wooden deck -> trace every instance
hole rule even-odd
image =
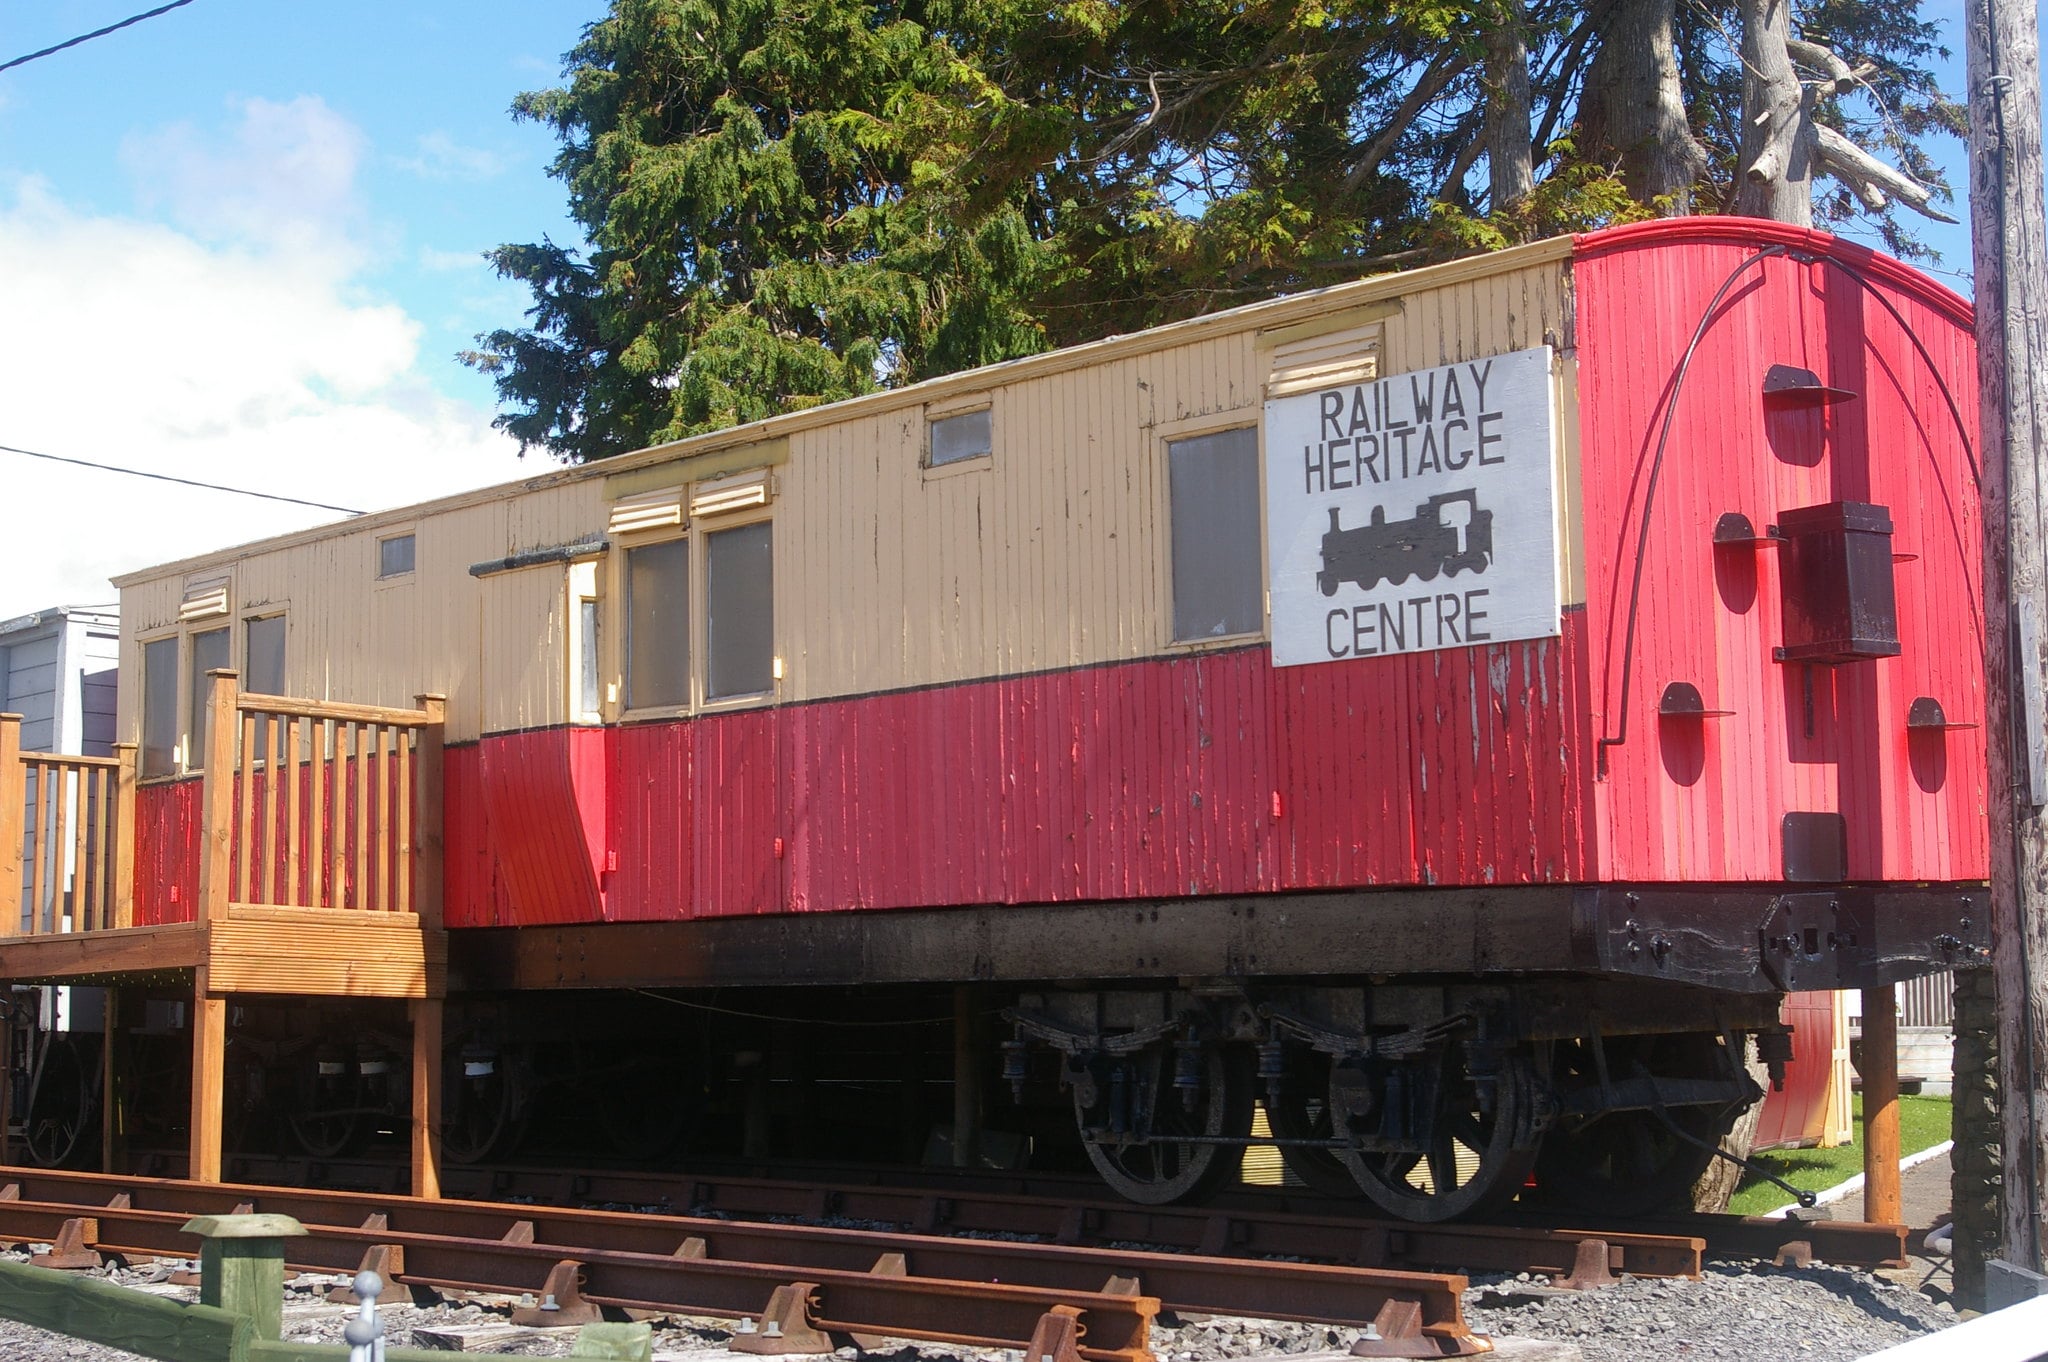
[[[443,697],[424,694],[412,710],[242,694],[233,671],[210,672],[202,771],[199,883],[191,922],[135,924],[136,747],[126,743],[105,759],[22,753],[17,715],[0,715],[0,881],[15,897],[0,897],[0,985],[188,980],[192,998],[191,1176],[217,1182],[221,1171],[222,1103],[228,1001],[236,995],[407,999],[413,1022],[413,1168],[416,1193],[437,1195],[442,1017],[447,951],[442,922]],[[8,1085],[0,1082],[0,1129],[4,1129]]]

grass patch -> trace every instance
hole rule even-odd
[[[1852,1094],[1855,1138],[1851,1143],[1830,1149],[1777,1149],[1758,1154],[1754,1159],[1802,1190],[1824,1191],[1863,1171],[1862,1095]],[[1907,1095],[1899,1097],[1901,1153],[1906,1156],[1951,1139],[1952,1121],[1951,1100],[1946,1097]],[[1746,1174],[1730,1202],[1730,1212],[1754,1216],[1783,1205],[1792,1198],[1777,1185]]]

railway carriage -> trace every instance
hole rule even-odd
[[[1680,1195],[1756,1088],[1743,1054],[1782,1070],[1785,990],[1874,985],[1979,961],[1988,938],[1973,348],[1967,303],[1898,263],[1814,232],[1718,217],[1645,224],[1362,281],[948,377],[124,577],[121,733],[135,745],[133,933],[207,925],[191,963],[194,1171],[218,1143],[233,1020],[291,993],[413,999],[412,1115],[416,1157],[493,1155],[582,1080],[624,1149],[655,1158],[693,1128],[769,1153],[790,1131],[898,1125],[899,1147],[949,1116],[955,1147],[1084,1161],[1135,1200],[1192,1198],[1233,1172],[1247,1141],[1277,1143],[1296,1178],[1424,1220],[1483,1210],[1521,1192],[1618,1209]],[[382,912],[419,941],[334,936]],[[17,943],[0,946],[0,973],[50,973]],[[276,968],[243,970],[217,955],[235,940]]]

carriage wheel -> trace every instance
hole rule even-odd
[[[24,1142],[29,1160],[38,1167],[55,1168],[83,1159],[97,1142],[99,1131],[99,1104],[100,1070],[96,1046],[84,1036],[46,1034],[24,1117]]]
[[[1689,1203],[1692,1188],[1713,1161],[1713,1152],[1680,1138],[1651,1110],[1629,1110],[1559,1118],[1545,1134],[1535,1166],[1535,1197],[1546,1207],[1636,1217]],[[1617,1078],[1645,1074],[1666,1078],[1698,1079],[1724,1077],[1730,1072],[1720,1038],[1705,1033],[1606,1039],[1609,1072]],[[1681,1130],[1710,1146],[1718,1145],[1740,1111],[1739,1105],[1668,1107],[1668,1114]],[[1560,1042],[1553,1055],[1553,1079],[1562,1091],[1599,1082],[1591,1048],[1584,1040]]]
[[[1334,1137],[1329,1098],[1330,1057],[1314,1051],[1297,1050],[1289,1054],[1278,1100],[1268,1099],[1268,1119],[1273,1135],[1282,1139],[1328,1139]],[[1340,1198],[1357,1198],[1361,1189],[1334,1149],[1282,1145],[1279,1153],[1287,1171],[1305,1186],[1322,1195]]]
[[[340,1074],[320,1074],[316,1057],[308,1056],[304,1062],[315,1067],[302,1074],[299,1103],[288,1119],[293,1135],[304,1153],[315,1158],[335,1158],[354,1152],[369,1135],[369,1124],[362,1109],[367,1104],[362,1082],[351,1064]]]
[[[1074,1087],[1075,1114],[1088,1158],[1107,1184],[1125,1199],[1142,1204],[1166,1204],[1200,1197],[1241,1169],[1243,1145],[1183,1143],[1173,1139],[1174,1135],[1244,1139],[1250,1134],[1253,1100],[1250,1066],[1221,1047],[1209,1046],[1204,1057],[1204,1082],[1191,1111],[1172,1082],[1174,1059],[1171,1047],[1161,1045],[1109,1063],[1122,1068],[1125,1080],[1120,1100],[1108,1076],[1095,1083],[1092,1095],[1081,1084]],[[1123,1104],[1122,1139],[1109,1133],[1113,1102]]]
[[[1337,1156],[1368,1198],[1387,1211],[1406,1220],[1433,1222],[1486,1213],[1504,1206],[1519,1193],[1536,1158],[1536,1149],[1516,1147],[1527,1122],[1528,1077],[1521,1065],[1510,1061],[1498,1078],[1490,1111],[1482,1107],[1479,1088],[1465,1069],[1458,1047],[1445,1046],[1416,1062],[1387,1066],[1370,1075],[1341,1064],[1332,1068],[1330,1110],[1334,1129],[1340,1137],[1375,1134],[1387,1101],[1400,1100],[1429,1130],[1425,1151],[1339,1150]]]
[[[531,1109],[525,1085],[513,1074],[508,1056],[501,1052],[488,1059],[466,1054],[462,1046],[448,1048],[444,1061],[442,1154],[452,1163],[473,1164],[510,1153],[523,1135]],[[468,1072],[473,1068],[481,1068],[488,1062],[488,1072]]]

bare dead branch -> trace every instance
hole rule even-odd
[[[1875,207],[1865,195],[1866,189],[1882,197],[1886,194],[1930,219],[1953,224],[1958,220],[1933,206],[1931,189],[1879,160],[1831,128],[1820,125],[1817,129],[1819,154],[1830,171],[1845,183],[1866,206]]]
[[[1828,79],[1823,83],[1832,93],[1843,94],[1852,90],[1857,83],[1856,75],[1844,60],[1826,46],[1803,38],[1789,37],[1785,40],[1787,52],[1793,60],[1813,70],[1825,73]]]

